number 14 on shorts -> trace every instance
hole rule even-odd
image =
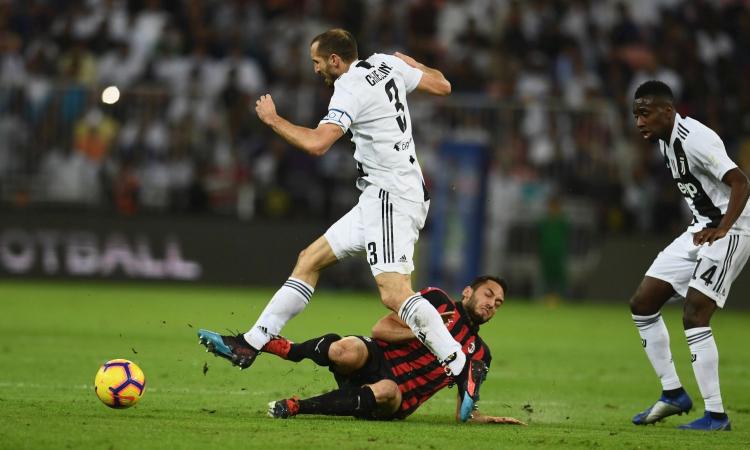
[[[705,282],[706,286],[710,286],[713,282],[713,278],[717,269],[717,265],[711,265],[707,270],[703,271],[699,278]],[[697,260],[693,274],[692,279],[696,280],[703,258]]]

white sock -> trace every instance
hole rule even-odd
[[[398,314],[403,321],[408,324],[414,334],[437,358],[440,362],[445,364],[454,375],[461,373],[466,361],[466,357],[462,350],[461,345],[455,340],[446,327],[439,313],[424,297],[417,293],[407,299],[399,309]]]
[[[271,299],[252,328],[244,336],[245,340],[254,348],[259,350],[273,337],[278,335],[285,324],[305,308],[314,291],[313,287],[301,280],[290,277]]]
[[[633,320],[638,329],[644,349],[654,369],[662,384],[663,390],[670,390],[679,388],[682,386],[676,371],[672,358],[669,334],[660,312],[653,315],[647,316],[632,315]]]
[[[724,411],[721,395],[718,370],[719,358],[717,347],[710,327],[699,327],[685,330],[685,332],[691,353],[691,357],[694,374],[701,393],[704,399],[705,409],[712,412],[723,413]]]

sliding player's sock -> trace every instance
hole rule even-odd
[[[454,376],[459,375],[463,370],[466,360],[466,356],[462,351],[461,346],[453,337],[446,327],[439,313],[421,294],[416,293],[403,303],[398,312],[400,317],[411,329],[414,334],[438,359],[441,363],[445,364]]]
[[[307,399],[299,400],[299,410],[298,414],[314,414],[346,416],[371,417],[376,407],[376,400],[373,392],[370,387],[366,386],[359,387],[338,389],[318,396]]]
[[[724,409],[720,391],[719,374],[718,375],[719,356],[715,340],[710,327],[697,327],[685,331],[691,354],[692,363],[694,374],[705,404],[705,410],[714,413],[724,413]]]
[[[254,348],[259,350],[272,338],[279,334],[284,325],[306,307],[314,291],[314,287],[301,280],[290,277],[274,295],[254,325],[244,336],[245,340]]]
[[[670,347],[670,340],[668,331],[660,313],[647,316],[632,315],[633,320],[638,329],[644,349],[655,371],[661,382],[663,390],[667,391],[680,388],[682,386],[676,371],[672,358]]]
[[[341,339],[340,335],[334,334],[328,334],[300,343],[295,343],[291,344],[289,351],[286,357],[289,361],[298,362],[306,358],[314,361],[317,365],[324,366],[329,366],[330,364],[328,353],[331,344]]]

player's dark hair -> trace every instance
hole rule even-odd
[[[664,82],[656,80],[652,80],[642,83],[636,90],[634,97],[635,99],[649,97],[657,98],[671,102],[674,100],[674,96],[670,87]]]
[[[502,288],[504,294],[507,294],[507,281],[504,279],[496,276],[490,275],[484,275],[476,277],[471,283],[470,286],[474,291],[486,282],[491,280],[499,284]]]
[[[320,34],[313,38],[310,45],[318,42],[317,52],[322,56],[327,57],[333,54],[338,55],[344,62],[349,63],[357,59],[358,57],[357,43],[354,37],[349,31],[339,28],[335,28]]]

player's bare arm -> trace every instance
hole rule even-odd
[[[267,94],[260,97],[256,102],[256,112],[260,120],[267,125],[276,133],[290,144],[314,156],[321,156],[326,153],[333,143],[343,135],[343,132],[339,126],[332,124],[321,124],[315,129],[300,126],[293,124],[279,115],[276,111],[276,107],[270,94]]]
[[[407,324],[401,320],[397,314],[392,312],[379,320],[372,328],[372,337],[379,339],[392,344],[396,344],[415,339],[415,336]]]
[[[512,417],[492,416],[484,415],[476,411],[468,421],[469,422],[492,424],[517,425],[526,426],[528,425],[524,422]]]
[[[526,426],[527,424],[519,420],[512,417],[492,416],[482,414],[478,409],[475,409],[471,416],[467,421],[468,422],[491,424],[521,425]],[[460,418],[460,411],[461,401],[459,397],[457,404],[456,415],[457,422],[462,422]]]
[[[724,237],[741,214],[745,207],[750,195],[750,183],[744,172],[738,168],[734,168],[726,173],[721,180],[731,188],[730,197],[726,213],[719,224],[717,228],[707,228],[694,234],[693,241],[695,245],[700,245],[707,243],[710,245],[715,241]]]
[[[416,68],[423,72],[423,75],[416,89],[433,95],[442,96],[448,96],[451,92],[451,84],[439,70],[425,66],[424,64],[420,63],[413,58],[399,52],[393,54],[410,66]]]
[[[390,313],[378,321],[373,327],[371,331],[373,337],[392,344],[396,344],[408,341],[415,338],[415,336],[407,324],[402,321],[396,313]],[[439,314],[446,325],[450,324],[454,316],[455,311],[450,311]]]

